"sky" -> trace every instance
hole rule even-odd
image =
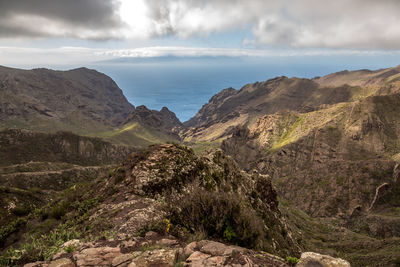
[[[341,56],[347,57],[376,55],[400,58],[400,0],[278,0],[108,0],[0,0],[0,65],[16,66],[23,65],[75,65],[121,58],[144,58],[165,56],[194,57],[206,56],[249,57],[259,58],[268,57],[319,56]]]

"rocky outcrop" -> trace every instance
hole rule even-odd
[[[134,151],[134,147],[120,146],[112,144],[99,138],[95,138],[79,136],[69,132],[60,132],[52,134],[39,133],[26,130],[12,129],[0,131],[0,157],[2,158],[0,166],[4,166],[13,164],[26,163],[31,161],[48,162],[63,162],[81,165],[99,165],[117,163],[121,162],[130,152]]]
[[[311,79],[306,79],[279,77],[263,82],[258,82],[246,85],[239,90],[230,88],[224,90],[212,97],[208,103],[203,106],[195,116],[183,124],[189,128],[181,134],[185,141],[190,142],[198,141],[205,142],[219,141],[233,134],[232,128],[245,125],[252,127],[259,117],[283,111],[295,111],[301,113],[305,113],[326,108],[325,106],[345,102],[351,102],[371,96],[379,96],[399,94],[400,90],[400,80],[398,76],[400,67],[374,71],[364,70],[350,72],[345,71]]]
[[[28,190],[32,188],[37,188],[43,190],[54,190],[61,191],[79,182],[89,181],[96,177],[102,176],[116,165],[94,166],[80,166],[76,165],[66,169],[50,171],[16,172],[17,173],[0,174],[0,186],[11,187]]]
[[[186,246],[173,237],[168,237],[171,239],[161,239],[161,236],[153,233],[150,237],[144,238],[138,237],[128,240],[119,240],[85,243],[79,243],[75,246],[67,245],[63,245],[64,248],[73,248],[74,252],[68,253],[64,250],[55,255],[51,261],[44,261],[25,264],[24,267],[72,267],[91,266],[136,267],[167,266],[165,267],[182,266],[186,266],[190,267],[201,266],[207,267],[216,266],[234,267],[235,266],[269,266],[284,267],[289,266],[282,258],[263,252],[250,250],[236,246],[231,246],[218,242],[207,240],[202,240],[198,242],[192,242]]]
[[[151,110],[146,107],[142,105],[137,107],[132,113],[128,115],[123,124],[130,124],[136,122],[141,124],[166,133],[175,134],[177,139],[179,138],[178,134],[180,130],[182,130],[183,126],[182,124],[173,112],[170,111],[167,107],[163,107],[160,111]]]
[[[249,175],[241,171],[231,158],[226,157],[220,152],[213,153],[206,157],[198,157],[190,149],[174,145],[157,145],[136,154],[132,154],[129,158],[114,176],[118,183],[110,181],[105,190],[106,194],[117,191],[114,202],[106,201],[96,213],[95,218],[106,217],[115,209],[119,210],[111,220],[115,226],[115,230],[119,232],[134,232],[154,221],[163,222],[163,218],[170,220],[172,224],[186,229],[190,232],[197,232],[201,227],[209,237],[229,240],[243,246],[263,248],[273,252],[285,254],[295,254],[298,248],[289,231],[284,220],[279,211],[277,197],[268,177],[254,173]],[[160,200],[165,204],[160,207]]]
[[[280,195],[314,216],[340,216],[350,217],[356,209],[369,213],[385,207],[384,202],[377,199],[394,199],[390,197],[396,189],[398,182],[395,174],[396,162],[389,157],[397,157],[400,140],[400,120],[398,116],[400,99],[398,95],[390,96],[376,96],[352,103],[337,104],[318,111],[307,113],[283,112],[261,117],[250,128],[242,127],[236,129],[232,137],[223,142],[222,147],[225,152],[233,157],[245,169],[255,168],[263,173],[271,175]]]
[[[398,66],[393,68],[381,69],[374,71],[363,69],[365,70],[347,71],[342,71],[334,73],[321,77],[317,77],[312,80],[314,81],[322,86],[327,86],[331,87],[340,86],[346,84],[354,86],[361,86],[365,88],[369,88],[379,94],[389,94],[398,93],[400,83],[399,82],[398,75],[400,72],[400,66]]]
[[[310,267],[314,266],[325,267],[350,267],[350,263],[342,259],[338,258],[334,258],[330,256],[326,255],[322,255],[317,253],[311,252],[306,252],[302,253],[300,261],[296,265],[296,267]]]
[[[260,116],[268,114],[272,114],[284,110],[289,110],[303,112],[309,112],[317,109],[324,104],[331,104],[348,101],[352,99],[354,92],[361,90],[347,85],[336,87],[322,87],[312,80],[295,78],[278,77],[264,82],[260,82],[246,85],[238,91],[231,88],[222,91],[210,99],[209,103],[203,106],[197,114],[191,119],[183,124],[190,128],[183,135],[187,141],[199,140],[197,141],[211,141],[221,138],[230,136],[232,132],[230,128],[253,123]],[[208,131],[208,129],[213,129],[213,131]]]
[[[148,149],[131,154],[124,163],[110,171],[108,176],[99,177],[90,184],[84,183],[70,188],[45,209],[32,215],[24,221],[26,228],[20,227],[13,231],[12,236],[24,236],[23,231],[29,231],[35,223],[55,225],[50,234],[58,231],[74,233],[81,238],[87,238],[96,241],[83,247],[66,249],[70,254],[60,257],[69,259],[79,266],[91,265],[99,266],[124,264],[134,266],[153,266],[157,263],[163,266],[171,266],[178,261],[190,266],[232,265],[249,263],[285,266],[284,260],[256,250],[262,250],[282,257],[299,255],[300,247],[287,224],[279,209],[277,196],[268,177],[257,173],[248,174],[240,170],[232,159],[223,155],[220,150],[205,156],[198,156],[189,148],[177,145],[167,144],[153,146]],[[185,248],[183,244],[195,236],[212,239],[219,242],[205,241],[192,244]],[[105,232],[113,233],[114,238],[106,241],[93,237]],[[19,259],[8,259],[19,264],[29,258],[22,253]],[[255,250],[251,251],[217,242],[233,244]],[[54,223],[55,218],[66,222],[57,227]],[[36,253],[37,260],[44,260],[44,255]],[[43,234],[36,237],[40,240],[47,237]],[[4,244],[12,245],[9,237]],[[51,214],[46,217],[39,214]],[[32,238],[27,234],[26,239]]]
[[[90,121],[108,125],[117,125],[124,121],[125,117],[134,110],[134,107],[127,101],[122,92],[111,78],[99,72],[85,68],[81,68],[68,71],[56,71],[45,69],[24,70],[0,67],[0,121],[2,125],[10,123],[26,125],[33,123],[27,120],[34,118],[39,121],[46,121],[49,123],[66,119],[69,119],[71,124],[80,123],[86,120],[87,125],[91,123]],[[40,127],[40,125],[32,125],[32,127]]]
[[[101,137],[117,144],[144,146],[155,143],[180,140],[177,134],[181,129],[182,125],[173,112],[164,107],[161,111],[150,110],[143,106],[136,108],[127,101],[121,90],[110,77],[93,70],[82,68],[66,71],[57,71],[45,69],[24,70],[0,67],[0,130],[15,128],[50,133],[54,133],[58,131],[68,131],[77,134]]]

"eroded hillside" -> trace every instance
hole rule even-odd
[[[96,240],[106,233],[112,233],[117,240],[131,240],[137,242],[139,236],[151,230],[157,231],[160,237],[154,240],[161,248],[180,244],[198,238],[210,238],[250,248],[259,249],[285,257],[299,255],[300,247],[279,209],[277,197],[268,177],[254,173],[250,175],[240,170],[234,161],[220,152],[216,152],[205,157],[196,156],[190,148],[174,145],[158,145],[133,154],[121,165],[113,169],[109,176],[98,176],[93,182],[76,184],[58,195],[50,205],[32,211],[29,215],[10,224],[16,226],[12,231],[6,232],[7,226],[2,228],[2,244],[10,245],[12,240],[25,249],[16,259],[6,257],[11,250],[3,255],[2,261],[19,264],[29,261],[50,259],[54,256],[49,250],[56,252],[62,243],[72,238]],[[60,235],[59,240],[49,244],[48,236],[52,233],[69,232],[67,237]],[[168,234],[174,236],[171,244],[158,244],[162,236],[171,239]],[[37,242],[37,247],[28,247],[26,242]],[[174,248],[172,261],[176,260],[175,255],[179,252]],[[133,251],[140,251],[140,246],[134,246]],[[224,262],[230,254],[222,254]],[[273,257],[262,256],[267,260],[273,261]],[[274,257],[279,261],[285,266],[284,260]],[[74,260],[79,265],[79,257]],[[41,252],[36,254],[39,246]],[[46,224],[46,228],[38,227]]]
[[[181,125],[173,113],[166,109],[160,111],[150,110],[142,106],[137,109],[127,101],[121,90],[111,78],[99,72],[85,68],[81,68],[67,71],[57,71],[46,69],[23,70],[4,67],[0,66],[0,130],[12,128],[25,129],[39,132],[54,133],[58,131],[69,131],[79,135],[92,136],[104,138],[114,143],[127,145],[142,146],[161,142],[178,141],[179,137],[172,129]]]

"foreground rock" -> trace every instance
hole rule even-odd
[[[225,266],[229,267],[240,266],[272,266],[279,267],[288,266],[282,258],[263,252],[259,252],[208,240],[204,240],[197,242],[193,242],[185,246],[180,244],[178,240],[170,236],[168,240],[160,236],[146,235],[146,238],[136,237],[131,240],[104,241],[91,243],[79,243],[75,251],[71,253],[61,252],[55,255],[51,261],[30,263],[23,266],[28,267],[75,267],[98,266],[129,267],[172,266],[180,264],[180,266]]]
[[[342,259],[338,258],[334,258],[330,256],[326,255],[322,255],[317,253],[311,252],[304,252],[306,253],[302,253],[301,258],[299,262],[296,266],[299,267],[311,267],[315,266],[322,267],[350,267],[350,264],[346,261]]]

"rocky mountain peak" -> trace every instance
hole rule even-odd
[[[71,125],[75,123],[80,124],[84,121],[95,124],[96,123],[115,126],[122,122],[125,116],[135,109],[127,100],[122,93],[122,92],[111,78],[103,74],[96,71],[83,68],[66,71],[55,71],[47,69],[24,70],[12,69],[2,67],[0,73],[0,90],[1,94],[0,107],[0,119],[2,125],[31,126],[29,120],[39,120],[48,125],[53,120],[69,120]],[[64,131],[68,129],[66,124]],[[64,127],[60,127],[60,131]]]

